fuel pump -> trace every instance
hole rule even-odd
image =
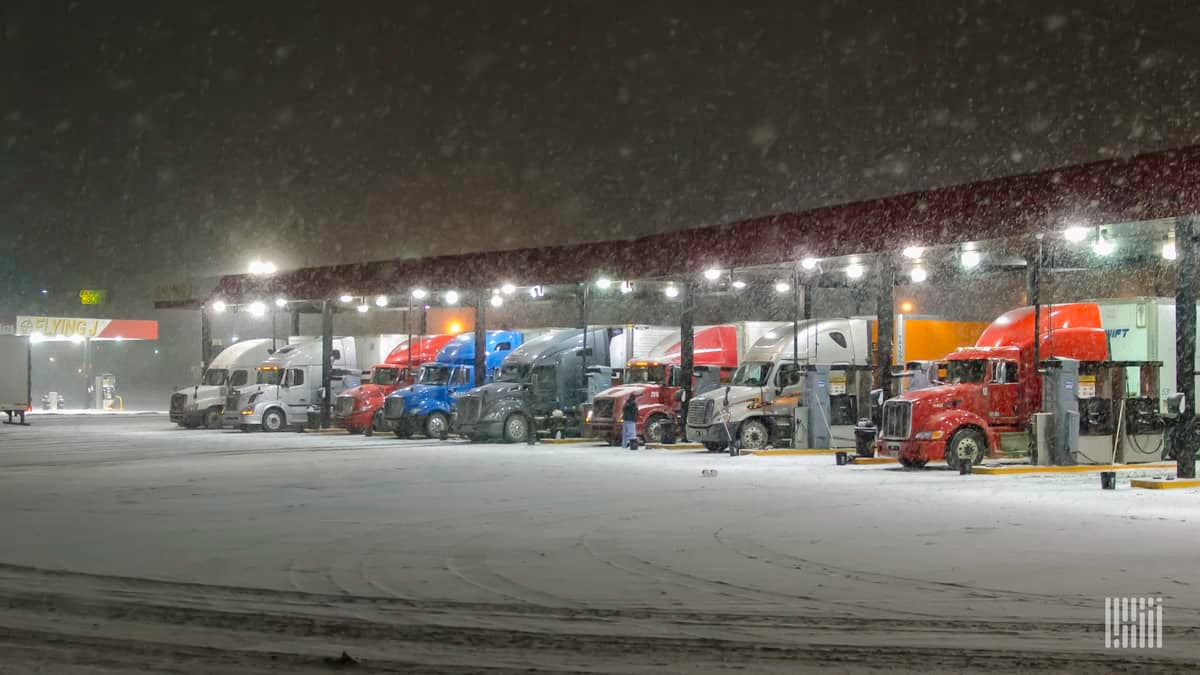
[[[812,365],[806,367],[802,384],[802,395],[794,412],[794,444],[813,449],[824,449],[855,446],[855,430],[859,420],[860,412],[869,414],[871,397],[871,369],[866,366],[838,365]]]
[[[1042,411],[1033,416],[1031,447],[1031,458],[1033,463],[1039,465],[1061,465],[1072,464],[1078,453],[1080,440],[1080,412],[1077,391],[1079,380],[1079,361],[1067,358],[1054,358],[1040,363],[1043,378],[1042,397]]]
[[[1121,400],[1120,423],[1120,441],[1118,461],[1124,463],[1154,462],[1163,459],[1166,448],[1166,421],[1160,413],[1159,388],[1159,378],[1161,362],[1125,362],[1126,366],[1118,369],[1124,381],[1124,387],[1114,389],[1126,393]]]
[[[116,379],[114,374],[110,373],[106,373],[96,377],[96,385],[94,389],[96,398],[96,407],[105,410],[113,410],[120,400],[120,397],[116,395]],[[119,407],[123,408],[123,404]]]

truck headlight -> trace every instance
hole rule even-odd
[[[253,415],[254,411],[253,407],[247,407],[240,411],[241,416],[246,416]]]
[[[943,438],[945,432],[941,430],[937,430],[935,431],[926,431],[918,432],[915,436],[915,440],[937,440]]]

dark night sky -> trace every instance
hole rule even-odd
[[[0,229],[18,253],[16,267],[1,271],[26,289],[48,284],[112,286],[239,270],[259,253],[289,266],[631,236],[1194,143],[1200,139],[1200,7],[1178,2],[747,3],[577,2],[216,3],[50,2],[5,3],[0,40]]]

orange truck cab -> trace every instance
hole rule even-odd
[[[960,349],[947,356],[945,380],[933,386],[897,396],[885,402],[877,447],[878,455],[894,457],[904,466],[921,467],[931,460],[945,459],[955,469],[961,461],[979,462],[984,457],[996,457],[1002,454],[1024,455],[1027,451],[1027,427],[1033,414],[1041,408],[1042,382],[1034,363],[1034,307],[1024,307],[1006,312],[990,324],[973,347]],[[1098,305],[1091,303],[1071,303],[1041,307],[1038,359],[1061,357],[1100,362],[1108,358],[1108,344]]]
[[[622,410],[629,395],[638,395],[637,436],[648,442],[662,442],[666,425],[676,423],[681,410],[681,404],[677,397],[684,381],[681,365],[682,342],[672,339],[671,345],[657,350],[650,358],[629,360],[626,366],[622,384],[608,389],[597,395],[593,402],[590,422],[593,433],[614,445],[619,444],[621,438]],[[694,333],[693,361],[697,368],[717,369],[726,375],[738,366],[738,350],[737,327],[729,324],[700,329]],[[713,386],[722,378],[706,378]],[[693,394],[704,393],[697,390],[693,380]]]
[[[413,337],[410,362],[409,340],[403,341],[390,351],[384,362],[373,367],[370,380],[357,387],[342,392],[334,402],[334,426],[347,429],[351,433],[361,433],[374,423],[376,431],[384,429],[376,414],[382,410],[386,397],[395,390],[413,384],[420,364],[433,360],[442,349],[455,336],[449,335]]]

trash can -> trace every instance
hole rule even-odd
[[[877,428],[873,422],[867,418],[860,418],[855,427],[855,439],[857,456],[866,458],[873,457],[875,452],[875,442],[877,434]]]
[[[306,428],[314,430],[320,430],[321,413],[321,409],[319,405],[310,405],[307,410]]]

